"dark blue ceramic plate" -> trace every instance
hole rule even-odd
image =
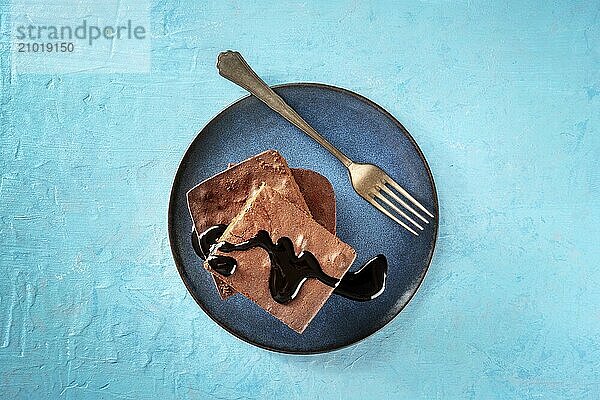
[[[380,329],[394,318],[410,300],[423,280],[432,257],[437,234],[437,218],[418,238],[412,235],[371,206],[353,191],[344,166],[315,142],[255,98],[248,96],[239,100],[220,113],[203,128],[185,153],[174,180],[169,207],[169,237],[177,268],[189,292],[204,311],[223,328],[244,341],[266,349],[287,353],[305,354],[331,351],[357,342]],[[337,234],[342,240],[355,248],[358,256],[354,265],[354,270],[377,254],[386,254],[389,264],[387,287],[381,296],[369,302],[356,302],[334,295],[329,299],[302,335],[298,334],[239,294],[224,301],[218,295],[212,279],[195,254],[190,241],[192,226],[186,202],[186,192],[198,183],[226,168],[228,162],[237,163],[267,149],[276,149],[286,158],[290,166],[315,170],[328,178],[334,187],[337,200]],[[436,191],[431,173],[424,157],[414,140],[400,123],[378,105],[350,91],[320,84],[300,84],[279,85],[275,90],[301,115],[330,141],[355,161],[373,163],[379,166],[410,192],[427,208],[439,215]]]

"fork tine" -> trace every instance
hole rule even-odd
[[[389,188],[384,184],[385,185],[381,185],[381,188],[391,197],[400,204],[407,209],[424,222],[428,224],[430,222],[418,212],[412,208],[412,207],[399,197]]]
[[[403,188],[391,178],[387,176],[385,181],[391,186],[408,199],[416,206],[432,218],[435,218],[433,214],[430,212],[415,199]]]
[[[416,236],[419,236],[417,232],[411,228],[392,214],[379,203],[372,197],[365,197],[366,200],[375,207],[390,218],[399,224],[407,230],[412,233]]]
[[[416,222],[408,215],[387,198],[380,192],[375,192],[374,195],[377,199],[381,200],[397,213],[404,218],[409,221],[415,226],[421,230],[424,230],[424,228]]]

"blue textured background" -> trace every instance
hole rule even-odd
[[[520,398],[598,398],[600,391],[600,260],[599,248],[600,4],[596,1],[535,2],[420,2],[365,4],[349,1],[309,2],[201,2],[187,0],[155,2],[152,9],[152,73],[135,75],[81,74],[21,75],[11,72],[9,7],[4,1],[0,6],[1,57],[0,306],[0,392],[4,397],[121,398],[266,398],[276,393],[280,398]],[[185,148],[205,122],[244,92],[216,75],[214,64],[217,51],[228,48],[239,49],[268,82],[321,81],[355,90],[377,102],[403,122],[425,152],[436,179],[442,214],[438,247],[425,282],[409,306],[383,331],[351,348],[321,356],[293,357],[266,352],[234,339],[203,314],[185,290],[172,261],[167,238],[167,205],[172,179]]]

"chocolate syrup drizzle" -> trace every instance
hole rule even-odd
[[[233,244],[226,242],[217,242],[227,227],[226,225],[214,225],[199,235],[192,231],[192,245],[197,255],[203,259],[207,260],[211,268],[223,276],[229,276],[233,274],[238,263],[233,257],[213,254],[218,250],[223,253],[228,253],[236,251],[244,251],[258,247],[264,249],[269,256],[271,263],[269,282],[270,292],[274,300],[284,305],[296,297],[305,281],[311,277],[331,287],[335,288],[333,293],[357,301],[366,301],[376,298],[384,291],[387,272],[387,261],[384,255],[378,255],[366,263],[358,270],[354,272],[349,272],[340,280],[325,274],[315,256],[310,251],[302,251],[299,255],[295,254],[293,243],[288,237],[282,237],[274,244],[268,232],[261,230],[253,237],[246,241],[239,244]]]

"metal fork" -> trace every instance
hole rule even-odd
[[[218,54],[217,67],[220,75],[242,87],[259,99],[272,109],[319,143],[344,164],[348,170],[352,186],[357,193],[376,208],[410,232],[418,236],[417,230],[424,230],[420,222],[429,223],[428,219],[415,209],[415,207],[431,218],[435,216],[423,206],[385,172],[380,168],[372,164],[354,162],[342,152],[335,147],[315,130],[260,78],[250,67],[238,51],[226,51]],[[404,196],[404,200],[398,195]],[[404,222],[398,217],[404,218]]]

